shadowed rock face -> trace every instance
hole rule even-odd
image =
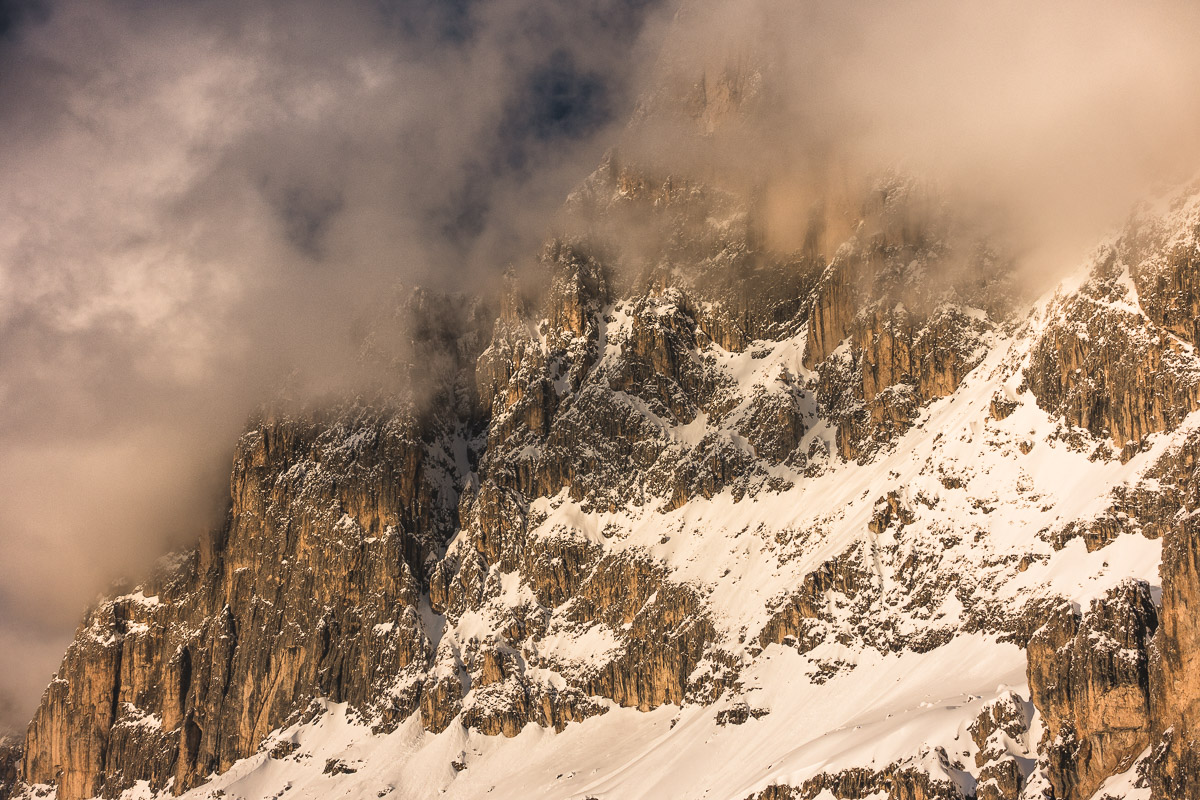
[[[0,737],[0,799],[6,800],[19,785],[21,776],[22,744],[19,740],[9,737]]]

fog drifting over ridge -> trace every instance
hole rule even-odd
[[[446,290],[484,290],[503,264],[533,250],[564,195],[593,167],[631,107],[636,66],[652,54],[662,12],[652,0],[600,0],[558,5],[537,0],[324,3],[208,0],[186,4],[115,0],[7,5],[0,9],[0,403],[0,552],[0,728],[23,729],[86,604],[117,575],[139,575],[168,548],[188,544],[222,514],[233,444],[249,413],[299,369],[317,391],[337,385],[343,364],[355,355],[350,326],[402,283]]]
[[[206,0],[186,5],[109,0],[0,6],[0,91],[0,488],[0,727],[23,728],[86,602],[119,572],[136,575],[168,547],[188,543],[221,512],[231,446],[249,411],[297,367],[328,377],[347,356],[350,321],[399,281],[449,289],[486,289],[508,262],[530,258],[567,192],[615,141],[635,155],[650,154],[664,168],[766,186],[770,236],[777,247],[795,246],[814,201],[851,202],[860,180],[890,166],[936,179],[1026,252],[1033,273],[1061,273],[1154,184],[1200,172],[1200,54],[1190,42],[1200,11],[1188,3],[850,3],[702,0],[674,8],[635,0],[341,3]],[[666,120],[621,133],[637,94],[668,86],[690,91],[702,75],[711,87],[731,63],[757,74],[752,102],[702,137],[694,120]]]
[[[768,224],[775,247],[795,247],[803,239],[805,210],[816,202],[854,206],[865,181],[881,170],[897,169],[938,183],[960,208],[1025,255],[1027,271],[1039,286],[1068,269],[1138,202],[1159,188],[1191,179],[1200,169],[1200,54],[1191,41],[1200,21],[1200,6],[1174,0],[1148,2],[977,3],[930,0],[894,3],[796,3],[785,0],[711,0],[683,14],[666,39],[664,63],[679,86],[704,71],[710,92],[730,65],[761,72],[761,81],[742,75],[753,111],[746,122],[734,119],[688,147],[677,146],[678,131],[666,125],[650,133],[649,153],[677,169],[712,168],[766,187]]]

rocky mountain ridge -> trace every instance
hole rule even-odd
[[[1029,309],[1013,294],[1006,257],[960,228],[929,186],[892,174],[868,187],[851,235],[832,253],[769,251],[753,196],[626,163],[614,151],[567,203],[586,226],[548,241],[529,272],[514,273],[497,305],[414,292],[395,319],[411,349],[398,370],[425,395],[262,412],[237,443],[226,523],[151,579],[91,608],[43,699],[4,792],[24,797],[401,796],[844,798],[1196,797],[1194,632],[1188,609],[1200,584],[1193,517],[1199,424],[1193,267],[1200,227],[1200,197],[1193,188],[1134,218],[1075,279]],[[710,129],[720,118],[707,104],[692,110]],[[368,352],[383,339],[382,324],[363,340]]]

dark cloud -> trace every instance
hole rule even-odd
[[[511,132],[515,141],[520,142],[530,137],[539,142],[553,141],[561,138],[576,139],[611,121],[614,111],[604,74],[581,69],[569,51],[556,48],[543,64],[538,65],[531,73],[510,109],[505,130]],[[523,167],[524,159],[509,160]]]
[[[0,0],[0,40],[15,36],[25,24],[45,21],[49,12],[49,6],[40,0]]]

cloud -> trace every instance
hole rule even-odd
[[[508,261],[529,255],[570,188],[593,167],[631,107],[634,75],[652,45],[661,6],[649,0],[503,0],[298,2],[210,0],[167,4],[139,0],[7,2],[0,5],[0,373],[0,552],[0,726],[23,727],[85,604],[115,576],[140,573],[167,547],[188,542],[218,518],[233,443],[248,414],[299,369],[315,386],[342,379],[342,365],[352,360],[351,324],[401,282],[454,291],[484,290]]]
[[[261,0],[164,3],[145,0],[0,0],[0,491],[0,725],[23,726],[85,603],[117,573],[139,574],[165,548],[190,541],[217,517],[234,439],[251,409],[299,369],[317,386],[341,380],[353,322],[401,281],[451,290],[487,290],[508,262],[530,258],[569,190],[620,140],[624,155],[740,188],[763,187],[770,241],[784,250],[804,243],[814,206],[824,209],[832,243],[871,174],[897,167],[938,180],[974,218],[1024,251],[1028,274],[1058,275],[1157,180],[1175,180],[1200,168],[1200,50],[1192,45],[1200,8],[1179,0],[968,3],[934,0],[876,3],[775,0],[536,0]],[[625,126],[639,95],[643,111]]]

